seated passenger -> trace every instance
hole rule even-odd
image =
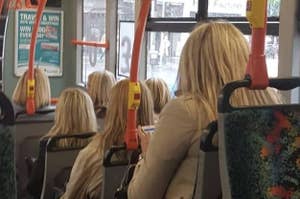
[[[166,83],[163,79],[157,78],[150,78],[145,81],[145,82],[147,86],[151,92],[154,105],[154,119],[155,123],[158,121],[160,112],[170,99],[171,97],[169,89]]]
[[[101,186],[103,179],[103,169],[102,163],[105,150],[106,152],[112,145],[120,145],[124,143],[124,138],[126,127],[128,103],[128,98],[129,80],[125,79],[118,82],[111,90],[111,97],[108,105],[107,114],[105,120],[106,125],[103,134],[98,134],[88,146],[80,152],[74,164],[69,181],[67,185],[66,191],[62,198],[67,199],[75,198],[78,199],[84,199],[88,198],[93,199],[97,199],[101,198]],[[146,86],[141,82],[141,102],[137,114],[137,124],[142,125],[149,125],[153,124],[153,104],[150,92]]]
[[[98,124],[99,129],[103,130],[104,126],[104,125],[103,121],[106,113],[106,109],[108,102],[111,89],[115,84],[116,82],[114,75],[110,71],[104,70],[106,71],[97,71],[92,73],[88,76],[87,89],[90,96],[93,102]]]
[[[78,88],[66,88],[61,94],[58,101],[57,106],[55,113],[55,119],[53,127],[50,130],[43,138],[44,139],[55,136],[60,135],[67,135],[79,133],[90,132],[96,132],[97,128],[96,117],[94,112],[93,105],[91,99],[88,94],[84,91]],[[27,188],[30,194],[34,196],[35,198],[39,198],[40,196],[43,183],[44,167],[44,163],[45,159],[44,154],[41,154],[42,151],[40,147],[40,153],[38,158],[35,163]],[[62,140],[64,141],[60,142],[58,147],[65,147],[77,145],[81,145],[85,146],[87,144],[86,142],[78,143],[71,142],[67,142],[67,140]]]
[[[38,68],[34,68],[35,88],[35,98],[34,98],[36,109],[40,109],[49,106],[50,104],[51,93],[49,80],[48,76],[44,73],[44,71]],[[27,89],[28,70],[27,72],[26,70],[21,77],[19,79],[13,93],[12,98],[13,104],[14,102],[15,114],[16,114],[21,111],[25,110],[26,105],[27,93],[26,95]]]
[[[218,94],[226,83],[236,80],[240,80],[244,78],[249,52],[248,44],[243,35],[234,25],[224,22],[219,21],[206,23],[197,27],[191,33],[184,46],[181,54],[178,75],[178,89],[181,92],[179,97],[170,101],[164,108],[161,114],[154,133],[150,136],[139,132],[143,155],[143,159],[137,164],[134,175],[128,187],[128,199],[159,199],[166,198],[170,199],[177,198],[192,199],[195,181],[201,129],[205,128],[210,122],[217,119],[217,104]],[[269,90],[248,92],[244,89],[240,89],[232,96],[231,100],[232,104],[237,106],[246,105],[257,105],[274,103],[278,103],[277,96]]]

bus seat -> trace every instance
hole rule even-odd
[[[45,114],[38,113],[34,115],[30,116],[25,114],[18,115],[15,124],[15,130],[14,135],[16,147],[15,146],[16,151],[15,155],[16,159],[17,179],[18,187],[18,196],[20,199],[22,195],[26,194],[25,192],[28,179],[27,167],[26,164],[25,157],[37,157],[39,150],[39,144],[40,138],[46,134],[50,130],[53,125],[54,119],[54,109],[52,112],[48,112]]]
[[[246,80],[231,83],[225,86],[219,99],[218,115],[219,125],[219,151],[221,179],[223,197],[227,199],[236,198],[250,199],[257,198],[299,198],[300,180],[300,174],[299,170],[300,166],[300,104],[292,104],[252,107],[232,107],[229,102],[230,95],[236,89],[242,87],[247,87],[250,83]],[[300,86],[300,78],[293,78],[291,79],[270,79],[270,86],[282,90],[287,90]]]
[[[65,147],[63,148],[57,147],[57,143],[62,140],[68,139],[77,140],[83,140],[90,139],[96,134],[91,132],[92,133],[84,133],[72,135],[56,136],[48,139],[46,146],[41,148],[45,150],[45,161],[44,178],[41,196],[41,199],[53,199],[55,195],[55,190],[58,188],[53,186],[55,185],[55,179],[59,177],[58,175],[62,173],[61,171],[65,170],[69,171],[67,175],[64,175],[65,181],[67,183],[72,167],[79,152],[82,149],[88,144],[88,141],[85,145],[77,146]],[[59,187],[64,188],[65,187]]]
[[[14,112],[13,107],[8,98],[4,94],[3,92],[0,92],[0,106],[1,110],[0,115],[1,113],[0,122],[0,178],[0,194],[1,198],[12,199],[16,199],[16,186],[15,175],[14,142],[13,136],[14,126]]]
[[[214,146],[212,142],[214,136],[217,132],[217,120],[210,123],[206,129],[204,129],[200,139],[200,146],[199,159],[197,173],[194,199],[216,199],[221,198],[221,186],[219,168],[218,147]]]
[[[129,161],[126,159],[122,160],[115,158],[116,153],[124,152],[124,155],[126,150],[125,144],[124,146],[114,146],[109,149],[105,154],[105,156],[103,162],[104,169],[103,170],[103,180],[101,192],[101,198],[103,199],[114,198],[115,193],[117,189],[121,183],[122,179],[126,172],[129,166]]]

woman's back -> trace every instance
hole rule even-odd
[[[245,71],[245,67],[248,59],[249,49],[246,41],[242,34],[231,24],[224,22],[211,22],[200,25],[193,31],[184,46],[181,54],[178,75],[178,86],[181,96],[176,99],[171,100],[165,107],[160,115],[155,131],[151,137],[149,145],[146,149],[144,158],[137,167],[133,178],[129,186],[128,193],[129,199],[141,198],[145,199],[149,198],[192,198],[196,173],[197,161],[199,150],[199,138],[201,134],[201,129],[205,128],[209,123],[217,118],[217,103],[218,95],[224,85],[231,81],[243,79]],[[232,105],[256,105],[274,103],[280,103],[276,96],[276,93],[269,90],[250,93],[244,89],[235,93],[231,100]]]

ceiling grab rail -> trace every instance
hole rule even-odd
[[[34,58],[36,45],[36,41],[38,32],[38,27],[39,27],[43,11],[47,2],[47,0],[40,0],[38,5],[35,19],[35,23],[34,23],[31,37],[30,46],[29,56],[28,71],[27,87],[27,91],[26,110],[27,114],[31,115],[35,113],[35,104],[34,100],[35,94],[35,88],[34,69],[34,65],[33,67],[34,62]]]
[[[104,43],[102,42],[89,41],[79,40],[73,39],[72,41],[71,39],[71,43],[74,45],[78,45],[87,46],[99,47],[107,49],[109,48],[109,43],[107,42]]]
[[[247,65],[246,74],[246,78],[250,78],[251,82],[250,87],[252,89],[263,89],[268,87],[269,83],[265,55],[265,42],[266,32],[267,10],[267,0],[247,0],[247,4],[246,15],[248,20],[251,25],[252,31],[251,46],[251,50],[248,61]]]
[[[143,0],[140,10],[138,19],[136,25],[132,54],[131,66],[130,71],[130,79],[128,95],[128,104],[127,123],[125,137],[125,141],[127,150],[134,150],[138,148],[137,130],[136,123],[136,113],[139,106],[140,102],[141,93],[139,83],[137,82],[137,78],[139,59],[142,43],[143,37],[145,32],[145,28],[150,7],[151,0]]]

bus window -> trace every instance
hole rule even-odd
[[[186,40],[190,33],[179,33],[157,32],[150,32],[148,35],[148,39],[147,68],[147,78],[153,77],[157,77],[161,78],[165,80],[171,92],[175,89],[174,87],[176,79],[178,66],[179,64],[179,59],[181,51]]]
[[[163,0],[159,1],[153,0],[151,6],[152,6],[151,13],[151,17],[155,18],[168,17],[166,18],[187,17],[195,17],[198,7],[198,1],[194,0],[193,1],[189,0],[190,1],[182,0],[173,0],[171,1],[167,0]]]
[[[90,41],[101,42],[105,42],[105,29],[106,7],[106,0],[83,0],[83,40]],[[82,82],[86,82],[89,74],[95,71],[104,70],[105,66],[105,50],[102,48],[98,48],[90,46],[82,46]]]
[[[148,37],[147,70],[147,78],[154,77],[158,77],[164,79],[168,85],[168,86],[172,94],[176,89],[176,80],[180,54],[184,44],[189,34],[190,33],[179,33],[157,32],[149,32]],[[278,77],[278,58],[279,40],[279,36],[274,36],[268,35],[266,38],[265,50],[267,66],[268,70],[269,77]],[[250,45],[250,36],[245,34],[245,37]]]
[[[208,16],[211,17],[245,17],[246,14],[245,9],[246,11],[246,6],[247,0],[209,0],[208,3]],[[268,0],[268,17],[277,16],[279,16],[280,0]]]

